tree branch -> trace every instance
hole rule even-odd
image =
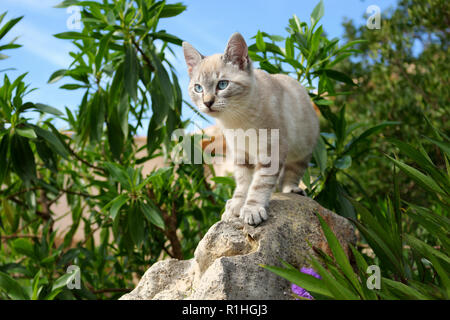
[[[137,50],[139,52],[146,63],[151,71],[154,72],[155,70],[155,69],[152,64],[150,59],[149,58],[142,49],[139,45],[135,40],[134,37],[131,37],[131,39],[132,43]]]

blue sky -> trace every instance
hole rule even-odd
[[[7,37],[7,41],[19,35],[18,43],[23,44],[22,48],[4,52],[12,57],[6,60],[0,60],[0,70],[14,66],[17,70],[7,72],[11,78],[28,71],[27,81],[34,88],[39,88],[28,96],[28,100],[47,104],[62,110],[66,106],[72,110],[76,110],[83,94],[83,90],[71,91],[59,89],[58,87],[66,82],[62,81],[52,84],[47,84],[48,77],[56,70],[66,68],[70,65],[71,58],[67,53],[74,48],[69,41],[56,39],[51,35],[62,32],[69,31],[66,23],[70,15],[66,10],[52,8],[62,0],[1,0],[0,12],[8,11],[7,19],[23,15],[25,16]],[[309,21],[309,15],[318,1],[308,0],[229,0],[225,1],[211,0],[189,0],[184,2],[189,9],[177,17],[161,20],[160,29],[164,29],[191,43],[204,55],[222,52],[230,35],[238,30],[247,41],[259,30],[272,34],[284,35],[288,20],[295,13],[301,21]],[[324,0],[325,14],[321,21],[329,37],[341,37],[343,33],[342,23],[345,18],[350,18],[358,24],[365,24],[363,16],[368,6],[373,5],[379,6],[382,12],[396,4],[397,0]],[[175,65],[186,100],[190,100],[186,93],[188,79],[181,48],[175,48],[176,57],[171,57],[171,62]],[[184,118],[190,118],[194,114],[184,106]],[[196,117],[196,122],[203,127],[209,124]],[[146,127],[139,131],[139,135],[145,135]],[[171,3],[179,1],[167,1]]]

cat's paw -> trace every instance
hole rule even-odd
[[[297,186],[284,186],[282,190],[283,193],[293,193],[301,195],[306,197],[307,195],[305,191],[299,187]]]
[[[262,222],[268,219],[268,215],[265,208],[261,206],[254,206],[246,205],[241,209],[240,214],[240,218],[246,223],[250,225],[254,225],[256,226]]]
[[[226,202],[225,211],[222,215],[222,220],[230,220],[234,218],[239,217],[240,211],[244,203],[242,200],[240,200],[232,198],[233,199],[230,199]]]

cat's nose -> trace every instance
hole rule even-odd
[[[213,104],[215,100],[214,98],[209,99],[211,100],[203,101],[206,107],[207,105],[208,109],[209,107],[210,109]]]

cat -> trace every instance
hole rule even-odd
[[[225,139],[233,154],[236,186],[233,196],[228,200],[221,220],[227,220],[238,217],[250,225],[257,225],[268,218],[267,207],[272,193],[277,185],[286,193],[292,192],[306,195],[298,185],[307,167],[319,135],[319,121],[308,94],[304,87],[297,81],[287,75],[279,74],[269,74],[265,71],[253,68],[252,62],[248,55],[248,46],[240,33],[234,33],[230,38],[223,54],[216,54],[209,56],[203,56],[189,43],[183,42],[182,46],[190,79],[188,88],[190,97],[200,111],[215,118],[224,133]],[[235,141],[234,132],[253,129],[257,137],[263,139],[261,129],[270,130],[270,138],[264,140],[272,151],[268,162],[263,161],[261,144],[241,136],[241,143]],[[272,139],[278,131],[279,139]]]

